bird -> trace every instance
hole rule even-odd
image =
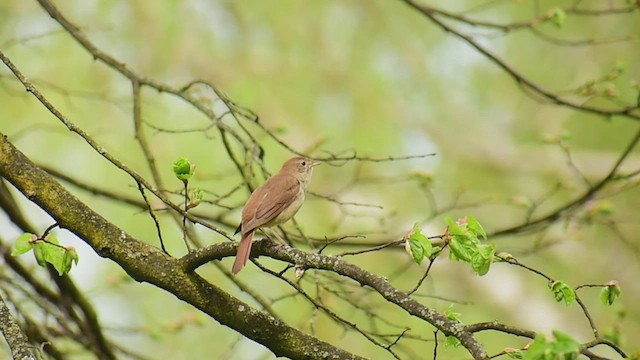
[[[305,199],[305,193],[310,182],[313,170],[320,162],[301,156],[296,156],[286,161],[279,172],[270,178],[262,185],[254,190],[247,201],[243,209],[241,222],[234,234],[241,233],[241,240],[238,247],[235,260],[232,269],[234,275],[238,273],[246,264],[250,256],[254,233],[259,228],[268,228],[282,224],[291,219],[301,207]]]

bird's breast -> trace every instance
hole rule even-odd
[[[291,219],[297,212],[303,204],[305,199],[305,195],[304,191],[300,191],[293,200],[288,207],[285,208],[275,217],[272,220],[265,224],[266,227],[270,227],[279,225]]]

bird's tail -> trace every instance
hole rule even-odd
[[[252,245],[253,236],[255,231],[251,231],[243,235],[238,248],[236,256],[235,261],[232,268],[232,272],[235,276],[246,264],[250,256],[251,249]]]

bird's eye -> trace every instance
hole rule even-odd
[[[302,161],[301,164],[302,166],[306,166],[306,161]]]

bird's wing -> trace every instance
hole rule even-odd
[[[280,176],[276,175],[268,180],[266,183],[254,191],[247,203],[246,209],[243,213],[243,224],[247,224],[242,229],[243,233],[253,230],[267,223],[275,218],[292,203],[299,193],[300,187],[298,180],[292,176]]]

